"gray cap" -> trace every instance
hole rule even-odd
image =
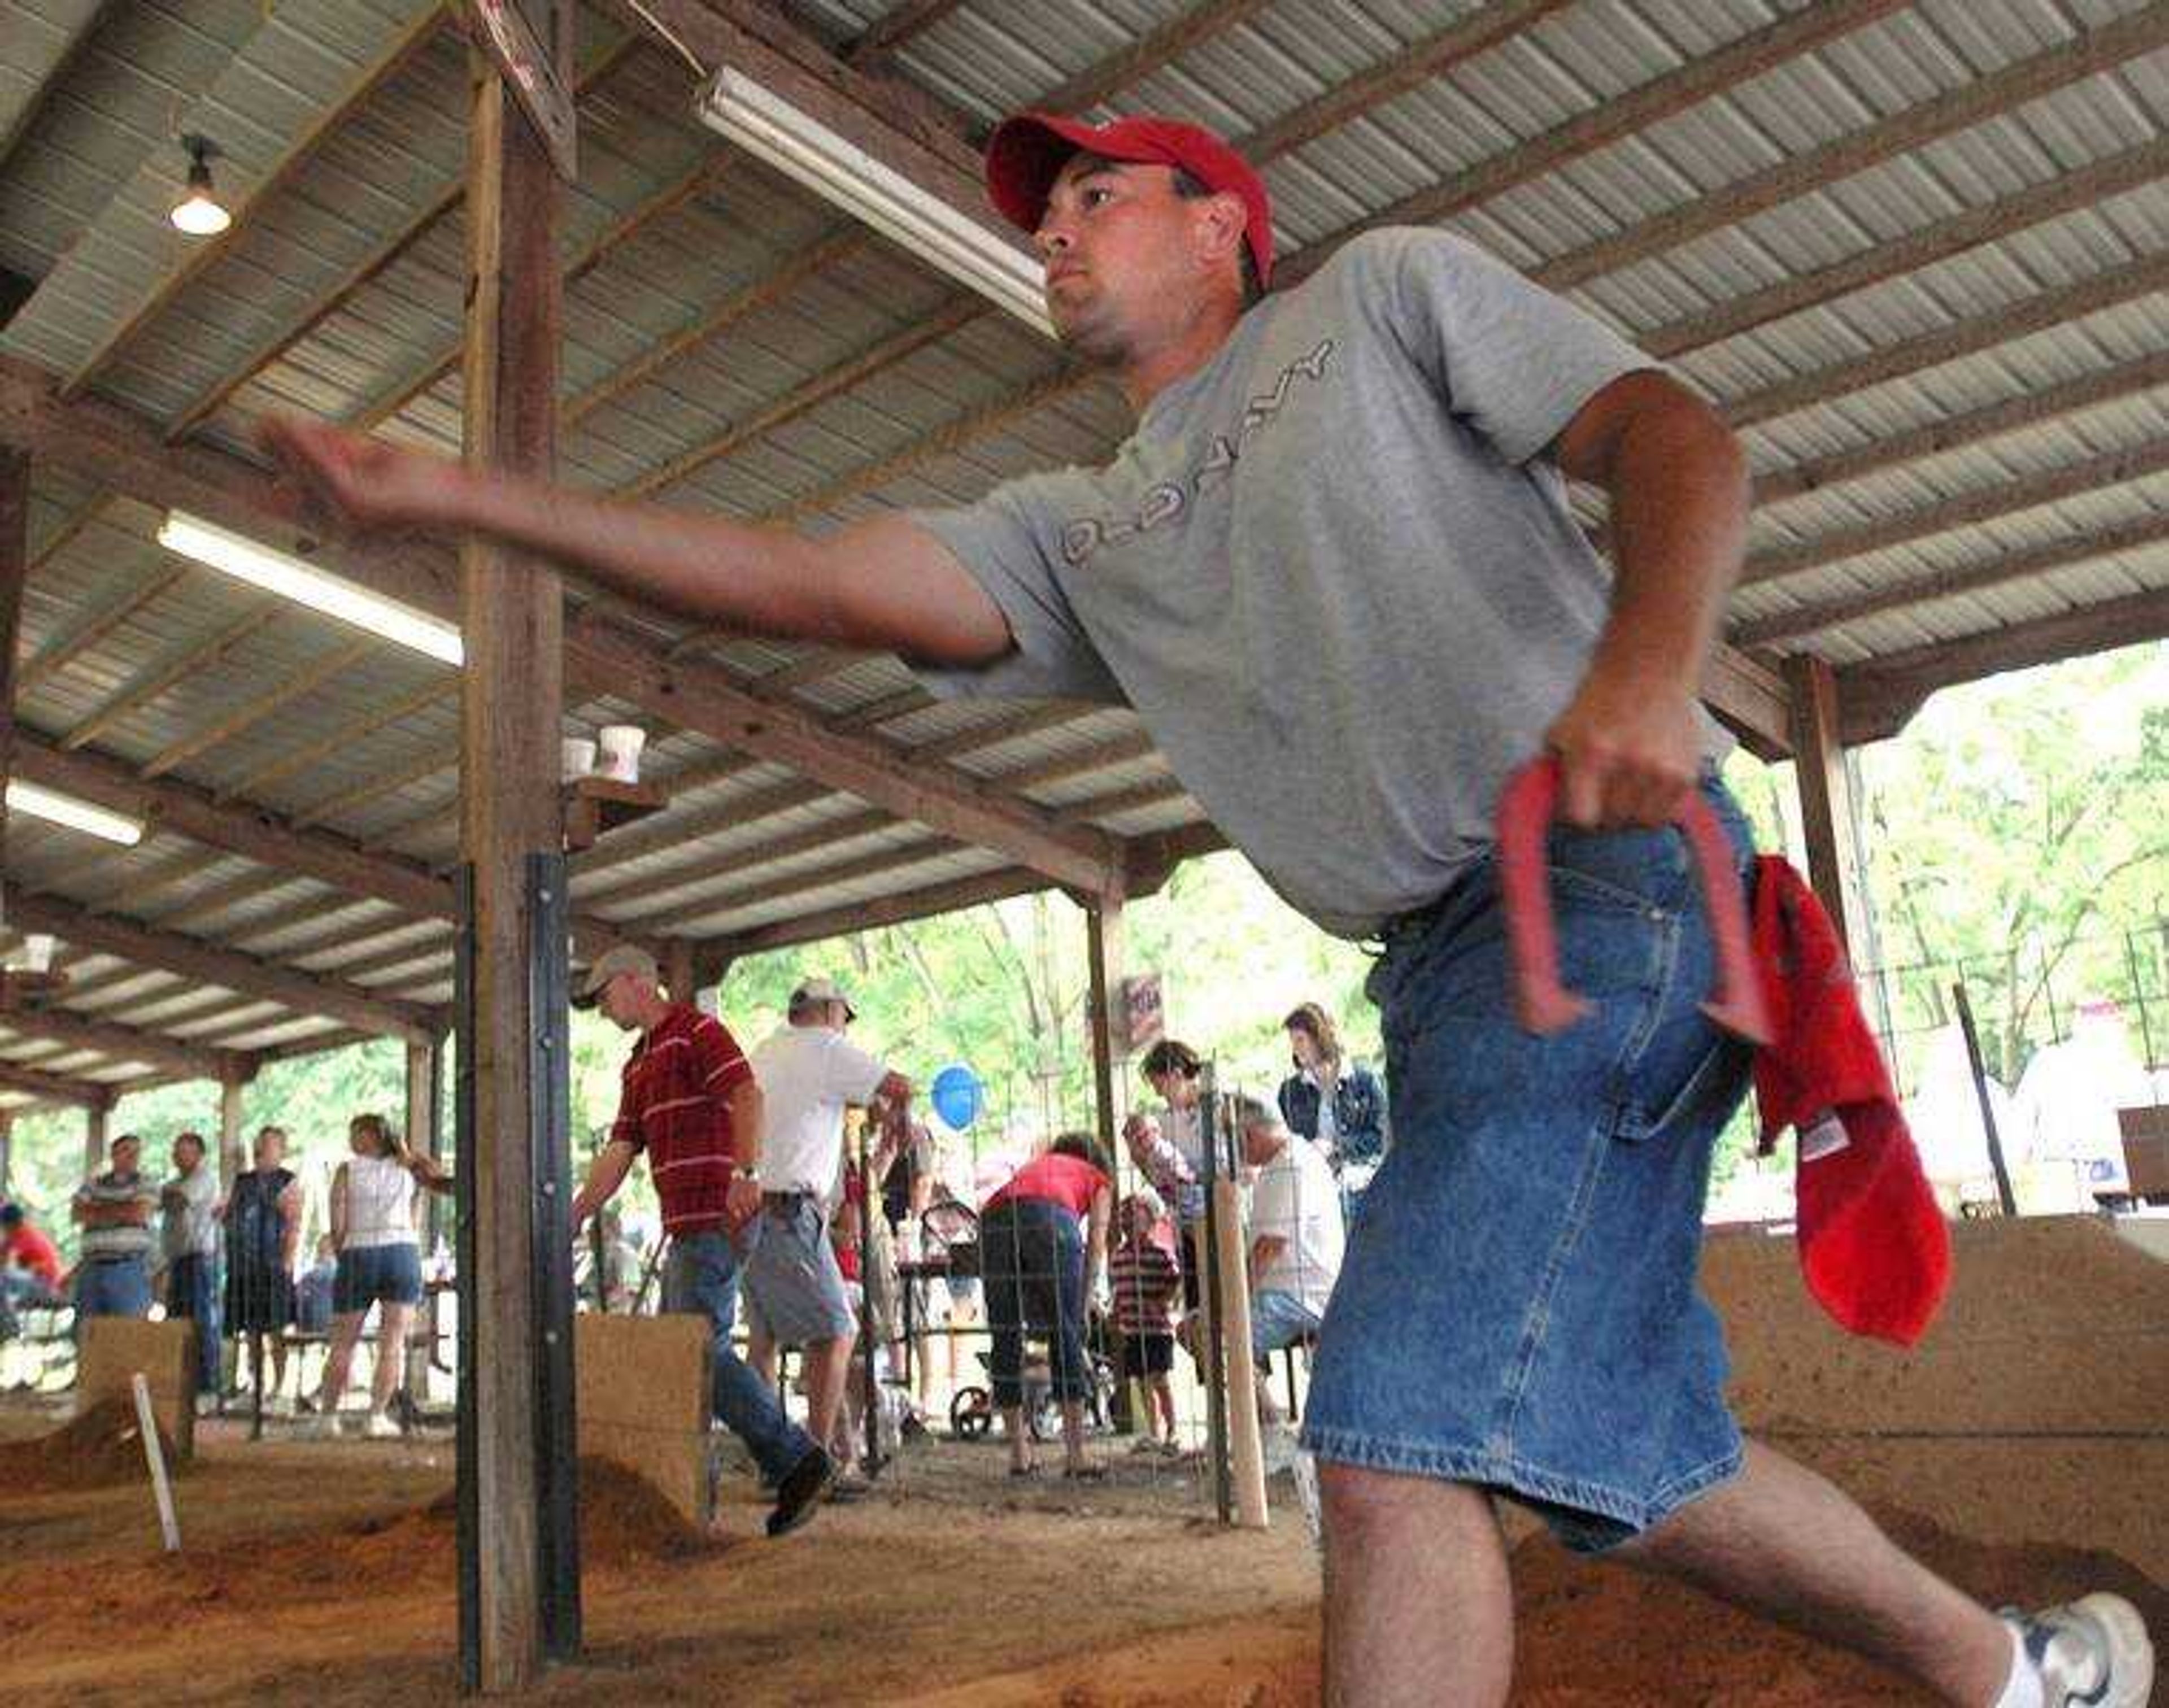
[[[855,1011],[840,986],[829,978],[821,976],[804,980],[793,992],[789,1000],[789,1010],[794,1013],[816,1003],[838,1003],[844,1006],[847,1019],[855,1019]]]
[[[632,974],[651,987],[659,983],[659,971],[653,955],[636,945],[622,943],[606,950],[589,966],[578,984],[573,999],[575,1006],[593,1006],[611,979],[623,974]]]

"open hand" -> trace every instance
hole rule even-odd
[[[283,498],[300,519],[365,532],[450,522],[465,473],[461,465],[448,458],[401,447],[362,434],[292,416],[272,416],[258,423],[258,442],[280,466]]]

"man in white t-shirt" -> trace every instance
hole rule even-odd
[[[779,1347],[802,1347],[811,1434],[824,1445],[834,1438],[857,1323],[827,1231],[842,1177],[844,1119],[847,1106],[877,1104],[900,1112],[911,1094],[910,1083],[845,1038],[855,1011],[834,981],[816,977],[802,983],[789,1000],[787,1024],[754,1048],[749,1059],[765,1100],[760,1176],[764,1204],[743,1274],[748,1311],[749,1363],[772,1384]]]
[[[1250,1292],[1251,1337],[1262,1418],[1270,1423],[1281,1418],[1266,1378],[1269,1354],[1317,1334],[1342,1265],[1346,1240],[1340,1191],[1330,1163],[1319,1147],[1291,1133],[1276,1112],[1256,1099],[1238,1099],[1237,1114],[1244,1162],[1258,1170],[1251,1191],[1247,1271]]]

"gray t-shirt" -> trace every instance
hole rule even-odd
[[[1300,286],[1253,307],[1210,362],[1156,396],[1107,468],[1038,473],[1005,484],[974,506],[914,518],[947,545],[1005,613],[1016,650],[983,670],[920,672],[938,692],[1093,699],[1133,705],[1184,785],[1286,900],[1331,932],[1357,938],[1436,898],[1490,843],[1500,790],[1573,695],[1608,611],[1610,575],[1575,522],[1548,447],[1588,398],[1619,375],[1655,364],[1599,322],[1453,237],[1399,227],[1353,239]],[[1721,754],[1727,740],[1709,720],[1708,752]]]
[[[165,1183],[161,1194],[163,1214],[162,1250],[168,1263],[183,1256],[207,1256],[216,1253],[217,1234],[216,1205],[219,1195],[218,1180],[207,1163],[200,1162],[194,1172],[186,1175],[177,1174]]]

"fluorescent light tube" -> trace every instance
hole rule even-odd
[[[8,807],[125,846],[131,846],[141,840],[142,826],[136,821],[72,796],[20,780],[8,780],[4,795]]]
[[[364,589],[293,557],[184,512],[169,511],[156,537],[163,546],[242,581],[459,668],[464,661],[461,638],[456,626]]]
[[[922,258],[1051,338],[1054,332],[1044,304],[1043,266],[992,226],[961,213],[747,76],[727,67],[718,71],[698,96],[697,111],[703,122],[771,167],[873,227],[913,256]]]

